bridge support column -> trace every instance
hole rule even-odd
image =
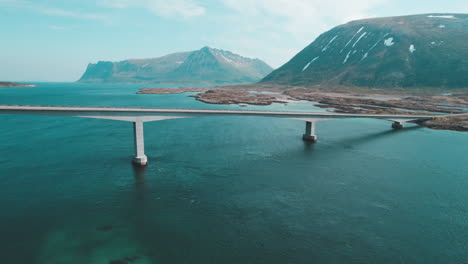
[[[134,133],[135,151],[135,157],[133,158],[133,162],[135,165],[142,166],[146,166],[147,164],[147,157],[144,152],[144,139],[143,122],[141,121],[136,121],[138,122],[133,122]]]
[[[394,121],[392,125],[392,128],[395,129],[401,129],[403,128],[403,124],[402,122]]]
[[[315,134],[315,122],[313,121],[306,121],[306,126],[305,133],[303,136],[303,140],[307,142],[315,143],[317,141],[317,137]]]

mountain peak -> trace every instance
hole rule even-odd
[[[135,59],[116,62],[100,61],[96,64],[89,64],[87,70],[79,81],[82,82],[93,82],[158,83],[185,84],[195,85],[198,84],[223,84],[250,83],[258,81],[272,71],[272,68],[262,61],[255,59],[246,58],[228,51],[213,48],[206,46],[199,50],[188,52],[181,52],[167,55],[162,57],[149,59]]]
[[[212,49],[212,48],[208,46],[205,46],[201,48],[200,51],[211,51]]]

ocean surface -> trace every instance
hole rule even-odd
[[[65,117],[0,115],[0,262],[8,264],[68,264],[227,263],[282,263],[468,263],[468,133],[432,130],[412,125],[398,131],[390,130],[390,123],[382,120],[360,119],[329,120],[317,123],[318,142],[313,145],[305,144],[301,139],[305,124],[301,121],[254,117],[206,117],[145,123],[145,140],[149,166],[139,170],[132,166],[133,144],[132,124],[126,122]],[[79,84],[74,83],[39,83],[38,87],[0,89],[0,104],[118,106],[185,108],[257,109],[287,111],[324,111],[307,102],[242,107],[204,104],[185,94],[169,95],[138,95],[134,93],[143,85]]]

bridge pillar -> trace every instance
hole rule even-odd
[[[135,165],[142,166],[146,166],[147,164],[147,157],[144,152],[144,139],[143,122],[141,121],[135,121],[137,122],[133,122],[134,133],[135,151],[135,157],[133,158],[133,162]]]
[[[313,121],[306,121],[306,126],[305,133],[303,136],[303,140],[309,142],[314,143],[317,141],[317,137],[315,134],[315,122]]]
[[[403,123],[398,121],[394,121],[392,125],[392,128],[395,129],[402,129],[403,127]]]

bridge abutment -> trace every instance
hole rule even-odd
[[[144,152],[144,137],[143,122],[141,121],[135,121],[137,122],[133,122],[134,133],[135,151],[135,157],[133,158],[133,162],[135,165],[142,166],[146,166],[147,164],[147,157]]]
[[[306,121],[305,135],[304,133],[303,135],[303,139],[304,141],[313,143],[317,142],[317,137],[315,134],[315,121]]]
[[[395,129],[402,129],[404,127],[402,122],[395,121],[394,123],[393,121],[392,128]]]

